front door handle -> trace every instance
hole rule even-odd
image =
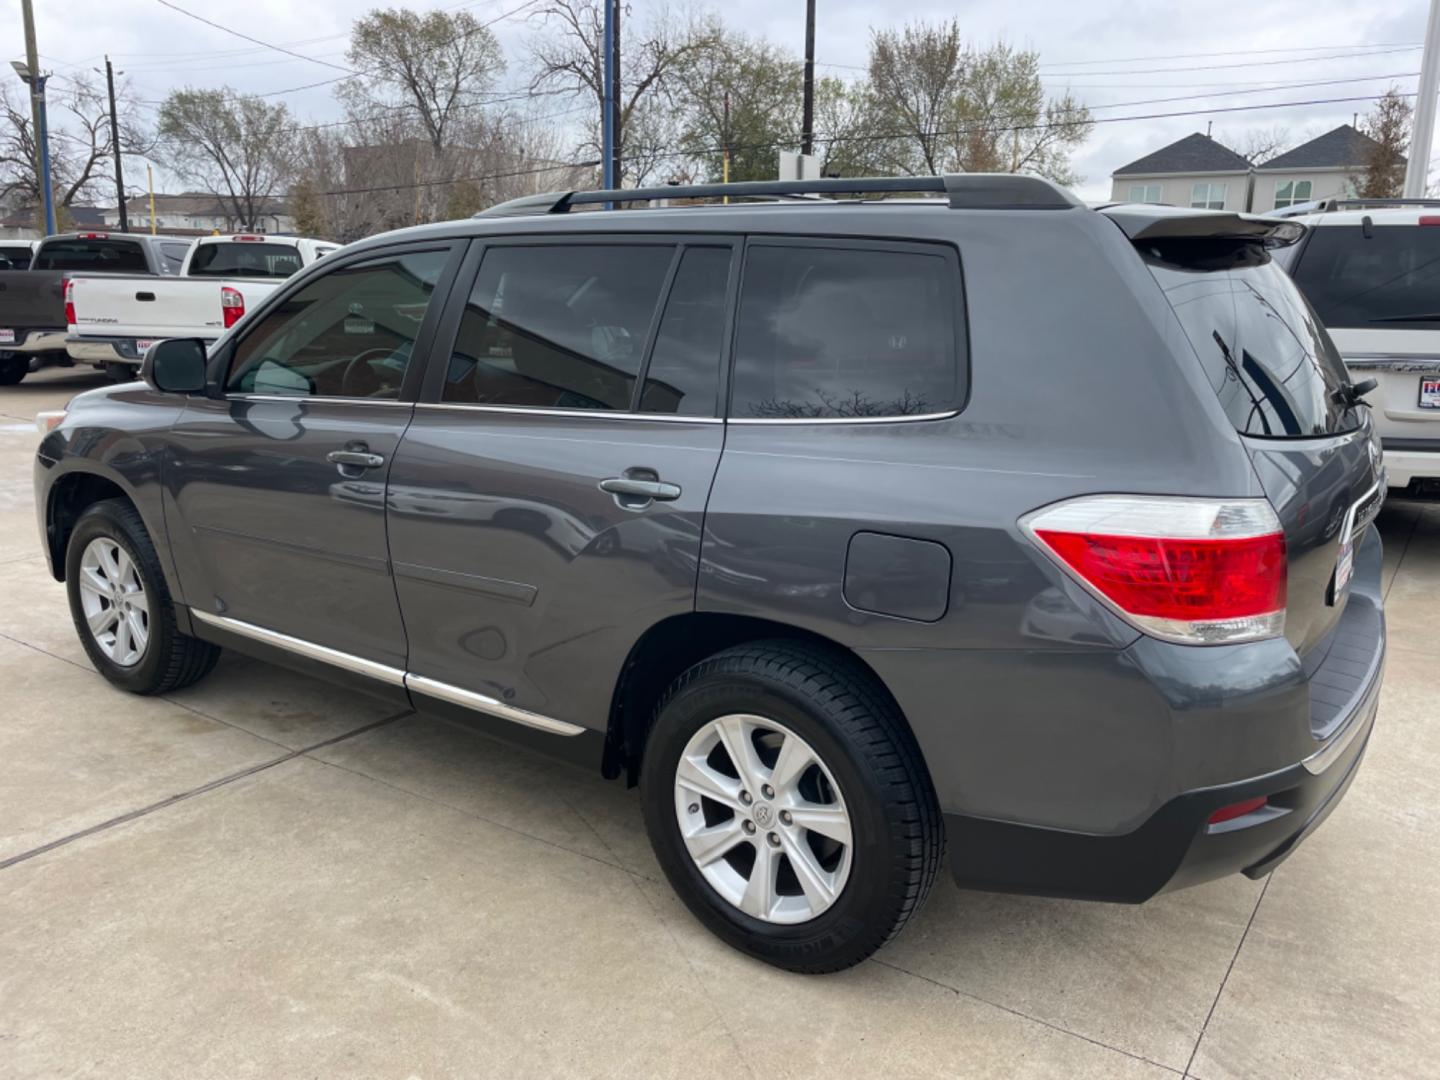
[[[327,453],[327,460],[335,465],[368,468],[376,468],[382,466],[385,461],[384,456],[366,451],[352,450],[338,450]]]
[[[628,477],[617,477],[600,481],[599,486],[601,490],[616,495],[649,500],[670,501],[677,499],[682,495],[682,489],[679,485],[658,480],[641,479]]]

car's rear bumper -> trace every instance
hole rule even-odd
[[[1168,801],[1137,829],[1120,835],[1096,835],[953,814],[945,815],[954,877],[960,886],[997,891],[1138,903],[1162,892],[1241,872],[1258,878],[1278,865],[1333,811],[1356,774],[1376,717],[1383,666],[1383,636],[1376,662],[1343,723],[1310,756],[1286,769],[1230,783],[1187,791]],[[1268,804],[1257,811],[1212,826],[1208,820],[1215,811],[1263,795]]]
[[[136,346],[137,339],[129,337],[115,337],[83,336],[72,334],[66,337],[66,349],[72,359],[98,365],[113,363],[139,364],[143,358]]]
[[[67,352],[66,339],[67,333],[64,329],[57,330],[39,329],[18,332],[24,335],[23,339],[13,342],[0,344],[0,351],[30,355],[49,352]]]
[[[1413,480],[1440,478],[1440,438],[1398,438],[1385,437],[1382,441],[1387,482],[1390,487],[1407,487]]]

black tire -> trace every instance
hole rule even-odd
[[[94,666],[111,683],[133,693],[149,695],[166,693],[194,683],[210,672],[221,654],[218,646],[181,633],[176,625],[175,608],[167,588],[157,553],[138,511],[125,499],[111,499],[94,503],[81,514],[69,538],[65,558],[67,590],[72,618],[81,641]],[[99,537],[109,538],[128,553],[149,599],[148,642],[139,662],[123,667],[105,655],[90,630],[85,616],[79,584],[82,558],[87,545]]]
[[[804,973],[834,972],[859,964],[894,937],[921,906],[943,861],[945,838],[937,800],[916,743],[892,702],[864,669],[841,654],[803,643],[776,639],[730,648],[695,665],[675,680],[658,705],[644,753],[641,778],[645,826],[660,863],[676,892],[700,921],[733,947],[781,968]],[[780,926],[745,914],[713,888],[690,857],[677,822],[674,791],[677,764],[691,737],[711,720],[732,713],[749,713],[778,721],[810,744],[834,777],[851,818],[853,849],[849,877],[832,906],[807,922]]]
[[[7,386],[19,384],[29,372],[29,361],[25,356],[17,354],[0,355],[0,386]]]
[[[109,361],[104,364],[103,371],[109,381],[115,384],[133,382],[137,377],[138,368],[133,365],[115,361]]]

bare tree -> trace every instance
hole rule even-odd
[[[341,85],[337,96],[352,106],[412,110],[435,152],[441,153],[454,137],[456,128],[468,122],[472,113],[484,104],[506,66],[502,51],[493,33],[467,12],[432,11],[422,14],[399,8],[372,11],[353,25],[347,60],[362,72]]]
[[[237,94],[229,90],[182,90],[171,93],[159,110],[160,153],[175,172],[218,200],[241,229],[253,228],[270,201],[281,194],[292,170],[291,153],[294,147],[296,130],[284,103],[272,105],[258,96]]]
[[[1374,108],[1361,122],[1360,129],[1374,141],[1374,146],[1370,147],[1360,175],[1352,179],[1360,198],[1393,198],[1402,195],[1413,108],[1393,85],[1376,103]]]
[[[1276,124],[1266,128],[1252,128],[1230,135],[1218,135],[1216,140],[1256,165],[1260,165],[1292,146],[1299,144],[1292,137],[1290,129],[1286,125]]]
[[[619,144],[625,181],[639,183],[658,163],[656,132],[666,129],[667,95],[677,82],[680,67],[701,51],[712,47],[720,38],[719,24],[713,19],[680,19],[662,7],[645,19],[626,19],[622,25]],[[578,95],[596,106],[589,133],[578,151],[585,157],[600,155],[601,111],[603,107],[603,44],[604,10],[601,0],[548,0],[536,13],[552,28],[529,43],[534,72],[530,89]]]
[[[115,148],[112,142],[107,98],[86,75],[68,78],[64,86],[50,91],[50,155],[55,204],[62,208],[110,195],[104,185],[111,173]],[[0,199],[36,206],[41,200],[34,169],[35,138],[28,101],[5,84],[0,84]],[[116,97],[122,146],[125,152],[144,155],[152,149],[153,134],[138,121],[138,105],[123,83]]]

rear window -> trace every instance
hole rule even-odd
[[[951,411],[963,401],[961,342],[957,324],[961,290],[957,261],[937,247],[935,253],[887,247],[751,244],[746,257],[736,333],[731,415],[738,419],[837,419],[916,416]]]
[[[111,239],[104,240],[75,238],[50,241],[43,244],[31,268],[38,270],[71,270],[91,272],[134,273],[145,274],[151,272],[142,246],[137,242]]]
[[[6,246],[0,245],[0,269],[24,270],[29,267],[32,255],[29,245],[21,246]]]
[[[1339,405],[1335,394],[1348,380],[1340,357],[1314,310],[1264,247],[1255,243],[1189,240],[1144,245],[1141,251],[1178,317],[1235,429],[1243,434],[1266,437],[1311,437],[1352,430],[1359,424],[1355,408]]]
[[[287,278],[302,268],[298,248],[289,245],[245,242],[222,242],[197,245],[192,257],[188,276]]]
[[[191,244],[180,242],[163,242],[159,245],[165,264],[165,273],[178,273],[182,266]]]
[[[1347,328],[1391,326],[1409,329],[1440,329],[1440,227],[1392,225],[1374,226],[1369,240],[1358,226],[1323,226],[1314,229],[1294,268],[1294,277],[1327,327]]]

